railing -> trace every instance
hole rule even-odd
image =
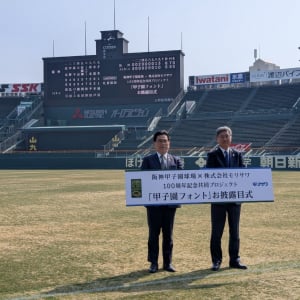
[[[72,150],[34,151],[17,151],[17,153],[45,153],[51,155],[51,154],[66,153],[92,153],[96,157],[102,157],[119,158],[123,157],[136,156],[143,157],[156,150],[148,148],[144,149],[145,148],[139,150],[135,149],[121,150],[115,150],[105,153],[104,150],[95,149],[85,150]],[[249,152],[249,156],[254,156],[277,155],[300,155],[300,145],[293,147],[262,147],[252,148],[248,151],[244,153],[244,156],[247,157]],[[175,155],[185,157],[187,156],[192,157],[206,157],[207,153],[213,148],[211,147],[200,147],[196,149],[188,148],[172,148],[169,152]]]
[[[155,118],[163,116],[162,115],[162,109],[160,108],[154,116],[147,121],[147,127],[148,129]]]
[[[300,106],[300,97],[299,97],[292,107],[293,110],[298,110],[298,109]]]
[[[9,148],[17,144],[20,140],[22,136],[21,132],[19,131],[13,135],[7,138],[7,139],[0,143],[0,151],[1,153],[5,153],[7,151],[11,149]]]
[[[176,97],[168,107],[167,110],[168,116],[170,115],[183,98],[184,94],[184,90],[182,90]]]
[[[124,139],[124,131],[121,131],[114,135],[114,136],[108,143],[103,146],[103,151],[104,155],[108,155],[111,151],[113,151],[115,147],[117,147],[120,142]]]
[[[17,107],[12,111],[8,115],[5,119],[0,130],[0,137],[1,141],[0,146],[0,151],[3,152],[10,148],[18,142],[21,137],[20,129],[28,122],[29,122],[31,118],[36,111],[42,107],[43,102],[41,101],[41,97],[32,97],[25,100],[31,100],[31,105],[26,107],[19,115],[18,112]]]

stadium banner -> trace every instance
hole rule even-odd
[[[188,84],[191,86],[211,85],[228,84],[245,83],[246,81],[246,74],[245,72],[243,73],[237,73],[221,74],[205,75],[193,76],[189,78],[190,83]]]
[[[215,74],[211,75],[195,76],[194,77],[194,84],[195,86],[200,85],[210,85],[225,84],[229,84],[230,82],[230,74]]]
[[[0,84],[0,93],[10,94],[15,93],[25,94],[30,93],[38,94],[41,93],[42,89],[42,84],[40,83],[15,83],[11,84]]]
[[[246,73],[230,73],[230,83],[245,83],[246,81]]]
[[[267,168],[249,169],[245,168],[231,169],[212,169],[190,170],[183,170],[129,171],[125,172],[126,190],[126,206],[157,205],[199,204],[206,203],[225,203],[258,202],[273,202],[274,200],[271,169]]]
[[[271,81],[280,80],[299,79],[300,77],[300,68],[287,68],[289,69],[284,69],[268,70],[260,71],[250,72],[250,82],[258,82]]]

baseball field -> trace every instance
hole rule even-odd
[[[210,271],[211,264],[209,250],[210,228],[210,204],[186,205],[177,210],[174,232],[174,248],[173,263],[177,270],[175,274],[161,270],[154,274],[148,273],[147,250],[147,229],[145,207],[125,207],[125,175],[123,170],[0,170],[0,299],[18,300],[45,299],[242,299],[300,299],[300,172],[276,171],[272,172],[275,202],[244,203],[242,207],[240,228],[241,242],[240,254],[242,262],[248,266],[247,270],[228,269],[228,228],[226,224],[222,242],[224,256],[221,270],[217,272]]]

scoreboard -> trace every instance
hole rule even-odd
[[[105,55],[99,51],[99,46],[96,55],[44,58],[44,75],[45,105],[50,106],[55,105],[104,104],[123,104],[140,103],[171,102],[179,93],[183,87],[183,59],[184,55],[181,50],[134,53],[123,53],[110,56],[106,54],[108,47],[106,38],[105,43]],[[110,46],[113,49],[119,47],[120,43]]]
[[[102,97],[121,97],[126,95],[128,97],[137,97],[150,96],[157,97],[176,96],[176,85],[177,87],[177,93],[180,87],[178,75],[180,63],[179,57],[171,53],[165,53],[151,56],[147,55],[137,55],[134,57],[115,60],[113,64],[107,60],[102,63],[102,67],[103,75],[101,79]]]
[[[75,99],[94,98],[100,96],[100,63],[96,58],[89,56],[79,58],[69,58],[71,57],[52,59],[46,59],[44,66],[44,80],[45,102],[53,102],[62,101],[70,99]]]

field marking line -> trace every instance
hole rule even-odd
[[[160,284],[173,283],[196,280],[204,278],[214,278],[231,276],[237,274],[236,270],[232,272],[216,272],[203,275],[197,275],[186,277],[178,278],[174,277],[155,280],[138,283],[126,283],[119,285],[108,287],[102,287],[90,289],[84,289],[75,291],[52,293],[43,293],[35,295],[13,298],[9,298],[6,300],[32,300],[43,299],[52,297],[69,296],[73,295],[93,293],[102,292],[110,292],[119,290],[143,287]],[[300,266],[300,264],[296,263],[292,263],[284,266],[274,266],[261,269],[249,269],[241,271],[239,274],[259,273],[263,273],[282,270],[289,269],[298,269]]]

